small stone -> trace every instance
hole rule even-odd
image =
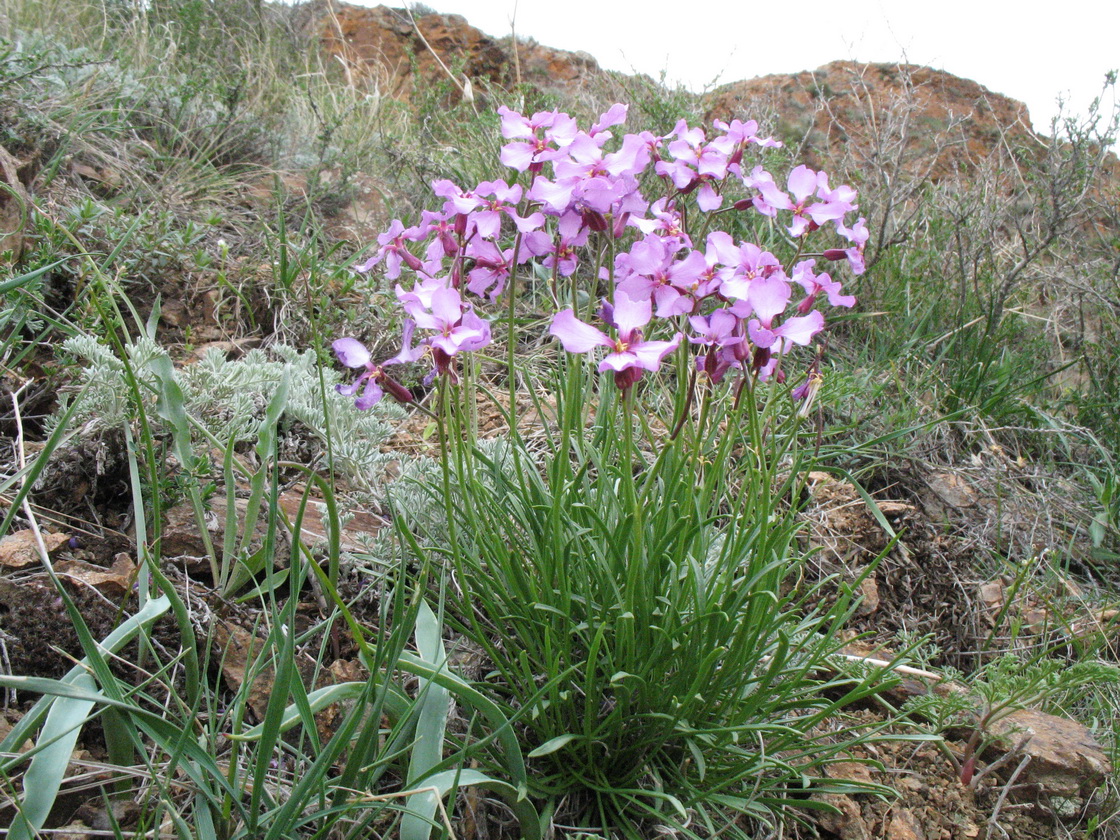
[[[1003,607],[1004,599],[1004,584],[1000,581],[993,581],[981,585],[979,588],[980,599],[989,610],[997,610]]]
[[[1002,741],[1010,745],[1017,745],[1029,734],[1029,739],[1023,748],[1023,753],[1031,759],[1018,778],[1017,782],[1035,785],[1041,793],[1051,797],[1071,797],[1088,795],[1102,784],[1111,767],[1104,750],[1085,726],[1075,721],[1034,710],[1019,710],[996,722],[990,728],[993,734],[1003,736]]]
[[[55,566],[56,573],[92,587],[110,596],[122,596],[128,594],[136,578],[138,571],[130,556],[123,552],[117,554],[111,567],[105,568],[75,560],[58,562]]]
[[[10,568],[22,568],[40,562],[39,548],[33,530],[23,530],[0,539],[0,566]],[[69,535],[42,533],[42,538],[48,554],[51,558],[65,545],[69,542]]]
[[[858,803],[848,796],[837,794],[825,794],[817,797],[822,801],[838,809],[833,813],[824,812],[816,816],[816,821],[821,828],[838,836],[843,840],[870,840],[871,834],[867,825],[863,818]]]
[[[877,580],[874,574],[869,574],[859,583],[859,593],[861,597],[861,601],[857,611],[857,615],[864,616],[870,615],[874,613],[878,610],[880,603],[880,598]]]
[[[920,777],[914,776],[904,776],[897,781],[897,786],[904,789],[908,792],[918,794],[926,792],[928,790],[927,786]]]
[[[886,835],[887,840],[926,840],[925,834],[918,819],[910,809],[902,808],[894,810],[887,828]]]
[[[839,779],[864,784],[873,784],[872,769],[867,763],[855,761],[844,761],[830,764],[825,772],[830,779]]]
[[[977,494],[967,482],[957,474],[948,472],[930,474],[927,479],[927,483],[931,490],[944,502],[953,507],[960,508],[970,507],[976,504]]]

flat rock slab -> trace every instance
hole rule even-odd
[[[1019,776],[1018,782],[1036,785],[1041,793],[1056,797],[1087,796],[1100,786],[1111,769],[1109,761],[1103,749],[1086,727],[1075,721],[1034,710],[1027,709],[1014,712],[991,726],[992,733],[1003,737],[1007,744],[1017,745],[1030,735],[1021,752],[1031,759]]]

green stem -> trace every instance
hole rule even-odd
[[[507,370],[509,397],[509,418],[511,434],[517,427],[517,406],[516,399],[517,393],[516,358],[516,347],[517,341],[515,321],[516,313],[516,282],[519,251],[522,243],[522,235],[519,231],[515,239],[511,262],[510,274],[506,291],[507,297]]]
[[[625,451],[620,456],[620,467],[624,474],[621,483],[629,512],[633,519],[633,549],[630,560],[633,565],[640,564],[643,557],[643,545],[644,541],[642,509],[639,500],[635,470],[637,461],[633,430],[635,418],[634,409],[634,389],[631,385],[623,391],[622,398],[623,447]]]
[[[457,534],[455,524],[455,506],[452,498],[449,429],[451,402],[450,387],[447,376],[441,375],[438,379],[438,409],[436,413],[438,435],[439,439],[442,488],[442,498],[444,505],[449,541],[453,556],[458,556]]]

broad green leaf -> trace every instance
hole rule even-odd
[[[151,600],[114,630],[99,644],[108,654],[115,653],[128,643],[145,627],[168,610],[171,604],[166,595]],[[16,753],[21,744],[29,738],[32,731],[40,725],[53,702],[53,696],[44,696],[27,712],[0,743],[0,752]],[[88,662],[84,658],[62,678],[61,682],[72,684],[79,676],[88,673]],[[23,760],[18,757],[0,764],[0,769],[6,770]],[[50,694],[39,689],[28,687],[29,690]],[[30,686],[24,681],[20,686]],[[23,680],[28,678],[11,678]]]
[[[430,678],[419,689],[420,711],[410,758],[407,785],[413,787],[441,762],[450,705],[450,691]],[[400,829],[400,840],[429,840],[437,805],[436,799],[429,794],[418,794],[407,798]],[[442,670],[446,664],[446,652],[442,641],[440,621],[425,601],[420,604],[415,631],[417,648],[421,656]]]
[[[66,697],[57,697],[51,705],[38,741],[43,746],[34,756],[24,776],[23,784],[24,794],[16,817],[8,834],[10,840],[29,840],[44,824],[53,806],[82,727],[88,719],[95,701]],[[74,688],[92,691],[96,688],[93,678],[84,672],[73,681]]]
[[[542,836],[541,820],[534,806],[521,790],[508,783],[494,779],[476,770],[465,769],[442,771],[425,780],[417,790],[425,792],[416,794],[416,796],[426,797],[431,804],[431,813],[435,814],[437,799],[446,796],[451,791],[466,787],[476,787],[496,793],[502,796],[518,818],[523,840],[541,840]]]

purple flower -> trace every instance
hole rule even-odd
[[[720,293],[728,299],[745,301],[750,297],[752,285],[758,280],[776,275],[784,277],[780,262],[776,256],[752,243],[742,243],[738,250],[738,260],[733,262],[729,257],[726,262],[734,267],[734,273],[721,284]]]
[[[414,271],[419,269],[422,264],[418,258],[409,252],[405,246],[405,240],[418,241],[425,237],[425,232],[416,228],[405,229],[400,220],[394,219],[389,229],[378,237],[380,247],[377,253],[363,264],[355,269],[362,273],[367,273],[383,259],[386,265],[385,277],[391,280],[399,278],[402,262]]]
[[[797,309],[800,315],[807,314],[812,308],[819,294],[824,291],[831,306],[852,307],[856,301],[855,297],[841,294],[841,285],[838,281],[834,281],[827,272],[816,276],[813,272],[816,262],[813,258],[801,262],[795,267],[792,279],[803,287],[807,295],[798,305]]]
[[[769,349],[778,344],[783,350],[786,345],[778,343],[780,339],[800,345],[808,345],[814,336],[824,328],[824,317],[819,311],[814,310],[805,316],[795,316],[787,318],[777,327],[752,319],[748,325],[748,331],[751,341],[759,348]]]
[[[697,189],[697,206],[707,213],[718,209],[723,199],[715,190],[711,183],[721,181],[727,176],[729,161],[726,143],[705,143],[705,134],[698,128],[690,129],[683,119],[676,126],[675,133],[678,139],[668,145],[667,150],[674,157],[673,161],[658,161],[655,165],[656,174],[670,179],[680,192],[687,193]]]
[[[744,340],[742,335],[736,334],[741,322],[731,311],[725,309],[716,309],[708,316],[690,316],[689,321],[696,335],[688,338],[690,343],[715,347],[727,347],[739,345]]]
[[[480,236],[490,239],[496,239],[500,232],[501,214],[507,215],[513,220],[519,232],[525,233],[542,227],[545,221],[544,214],[537,212],[524,219],[516,213],[515,206],[521,199],[523,190],[520,185],[509,186],[504,180],[481,182],[473,193],[480,202],[481,209],[472,215]]]
[[[778,209],[789,209],[791,205],[788,195],[778,187],[771,174],[758,165],[754,168],[749,176],[743,176],[744,185],[749,189],[756,191],[752,201],[756,210],[766,216],[775,217]]]
[[[487,294],[492,302],[496,300],[503,290],[513,268],[513,247],[502,250],[491,240],[474,240],[466,247],[465,256],[474,262],[468,273],[467,290],[481,297]],[[523,245],[519,253],[519,262],[524,263],[533,257],[531,249]]]
[[[431,296],[430,310],[423,307],[418,303],[404,305],[420,329],[432,330],[437,334],[424,340],[427,345],[442,352],[448,356],[453,356],[460,352],[477,350],[490,343],[489,323],[478,317],[470,306],[463,303],[459,291],[445,286],[435,290]]]
[[[865,270],[864,251],[870,235],[864,218],[860,217],[851,229],[844,227],[841,223],[837,223],[837,232],[843,237],[852,243],[852,247],[845,249],[831,249],[825,250],[822,256],[826,259],[833,261],[847,259],[854,274],[862,274]]]
[[[631,218],[630,224],[646,235],[655,234],[663,238],[670,238],[678,240],[683,244],[691,247],[691,241],[684,232],[684,220],[676,205],[671,201],[660,197],[649,209],[650,218]]]
[[[415,324],[406,320],[403,333],[403,349],[398,355],[378,365],[373,364],[371,354],[361,342],[349,337],[340,338],[332,343],[332,349],[341,363],[349,368],[365,368],[364,372],[350,385],[336,385],[337,392],[345,396],[353,396],[358,393],[354,406],[361,410],[367,410],[373,407],[387,392],[400,402],[407,403],[414,401],[408,389],[387,375],[384,370],[385,366],[417,360],[422,354],[409,346]]]
[[[784,208],[793,211],[794,218],[789,230],[791,236],[799,237],[827,222],[839,222],[854,206],[851,202],[856,193],[850,187],[842,186],[834,190],[829,188],[827,174],[823,172],[815,172],[802,164],[791,172],[788,179],[788,186],[795,199],[790,207]],[[814,195],[825,200],[810,203]]]
[[[759,138],[756,133],[758,129],[758,123],[754,120],[748,120],[745,124],[737,119],[733,119],[730,124],[716,119],[713,124],[715,128],[726,133],[723,138],[718,138],[716,142],[724,139],[739,150],[739,156],[729,151],[733,158],[741,156],[741,148],[747,144],[754,143],[765,148],[780,148],[783,144],[779,141],[769,138]]]
[[[482,204],[482,200],[471,191],[464,191],[451,181],[446,179],[440,179],[432,182],[433,194],[446,199],[444,206],[444,213],[448,215],[465,215],[470,213]]]
[[[652,300],[657,306],[657,316],[662,318],[691,313],[695,307],[695,301],[690,294],[699,284],[708,267],[704,255],[697,251],[691,251],[681,260],[675,259],[679,247],[677,241],[656,236],[648,236],[633,245],[628,253],[619,256],[616,266],[619,273],[618,290],[631,298],[638,300]]]
[[[581,214],[570,212],[561,216],[556,226],[556,235],[554,239],[542,231],[534,231],[524,237],[522,247],[527,253],[537,257],[543,257],[543,265],[550,269],[555,268],[560,276],[568,277],[574,273],[578,263],[578,249],[587,243],[591,231],[584,225]]]
[[[419,228],[425,237],[431,237],[425,256],[428,261],[439,261],[449,255],[455,254],[458,250],[457,232],[455,220],[456,216],[424,210]]]
[[[520,172],[528,171],[537,172],[545,162],[561,157],[565,148],[573,141],[579,130],[576,121],[566,114],[557,111],[536,113],[529,119],[503,106],[497,110],[502,119],[501,130],[504,138],[516,140],[501,148],[500,159],[502,163]]]
[[[617,329],[617,338],[613,338],[598,329],[579,320],[571,309],[562,310],[553,318],[550,333],[559,339],[567,351],[573,353],[587,353],[598,345],[612,349],[599,364],[599,372],[613,371],[617,385],[624,390],[634,384],[645,371],[656,371],[665,357],[678,347],[683,337],[678,331],[670,341],[645,341],[641,329],[648,323],[652,315],[650,300],[633,300],[623,292],[616,292],[614,307],[605,304],[603,314],[606,321]]]

